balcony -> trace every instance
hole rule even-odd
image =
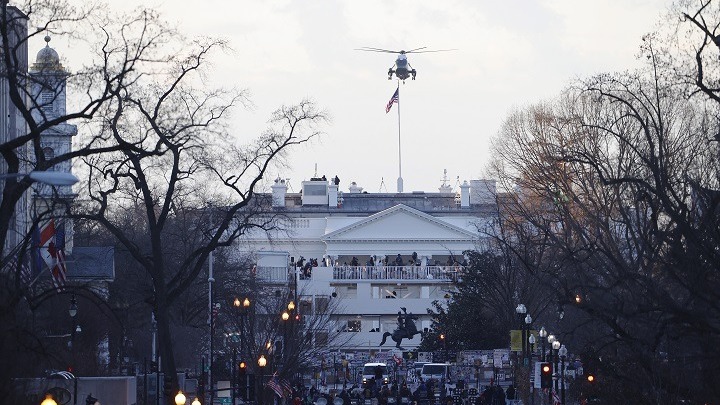
[[[362,280],[417,281],[427,282],[431,280],[434,282],[445,282],[449,283],[458,281],[458,275],[462,274],[462,266],[337,266],[333,268],[333,281],[344,280],[353,281]]]
[[[255,274],[258,281],[266,283],[272,283],[283,284],[288,283],[291,279],[287,267],[277,267],[263,266],[259,266],[255,268]]]
[[[345,281],[351,283],[365,280],[384,281],[395,283],[400,282],[414,284],[455,283],[461,278],[464,270],[463,266],[345,266],[321,267],[312,267],[308,272],[298,271],[298,281],[341,283]],[[255,270],[257,280],[264,283],[281,284],[292,282],[292,270],[284,267],[257,266]]]

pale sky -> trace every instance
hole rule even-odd
[[[333,117],[321,139],[292,152],[289,171],[271,173],[271,177],[289,178],[294,192],[300,190],[300,181],[311,178],[317,163],[318,175],[339,176],[343,192],[352,180],[369,192],[379,192],[382,177],[388,192],[395,192],[398,173],[398,128],[397,105],[386,115],[385,107],[398,83],[386,79],[396,55],[354,51],[360,47],[410,49],[426,46],[430,49],[457,48],[454,52],[409,55],[410,64],[417,70],[417,80],[400,83],[403,191],[437,191],[445,168],[451,183],[482,177],[489,155],[490,141],[512,109],[554,97],[573,79],[602,72],[621,71],[637,66],[636,56],[642,35],[654,29],[672,0],[509,0],[499,1],[453,0],[429,1],[349,0],[341,1],[245,0],[167,1],[111,0],[112,7],[127,7],[142,4],[157,7],[165,18],[189,36],[210,36],[228,39],[234,52],[219,55],[213,60],[216,84],[249,89],[254,109],[237,109],[233,115],[233,132],[246,139],[263,131],[273,109],[310,97]],[[64,57],[62,43],[54,42],[55,49]],[[72,59],[63,63],[72,70]]]

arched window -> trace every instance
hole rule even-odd
[[[40,103],[40,107],[42,111],[46,114],[50,114],[54,112],[54,104],[55,94],[50,91],[43,91],[41,94]]]
[[[45,160],[50,160],[54,158],[55,156],[54,149],[50,147],[44,147],[42,150]],[[46,170],[50,171],[54,170],[54,166],[49,168]]]

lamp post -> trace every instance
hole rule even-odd
[[[551,334],[547,337],[548,344],[550,345],[548,355],[546,358],[547,363],[548,362],[553,363],[553,352],[552,345],[555,340],[555,336]],[[549,390],[549,399],[548,403],[552,405],[552,385]]]
[[[539,335],[540,340],[542,348],[541,349],[541,361],[544,362],[546,358],[545,353],[545,340],[547,336],[547,332],[543,325],[538,333]]]
[[[525,349],[526,344],[525,341],[526,338],[525,333],[525,320],[527,309],[524,304],[520,303],[515,309],[518,316],[520,322],[521,336],[521,351],[524,363]]]
[[[530,335],[528,338],[528,340],[530,347],[530,359],[532,362],[532,358],[535,351],[535,347],[536,341],[535,335],[531,334]]]
[[[237,312],[239,313],[240,323],[239,327],[241,340],[240,345],[240,360],[243,361],[246,359],[245,330],[245,318],[247,315],[251,302],[246,296],[242,302],[236,297],[233,302],[233,306],[235,307]]]
[[[264,373],[264,369],[267,364],[267,360],[264,355],[260,355],[260,356],[257,362],[260,370],[259,388],[257,391],[257,400],[258,404],[262,405],[263,401],[263,387]]]
[[[529,342],[530,328],[532,321],[532,317],[528,314],[527,314],[524,320],[525,332],[525,337],[528,341]],[[525,360],[529,366],[531,357],[529,345],[526,342],[526,350],[524,353]]]
[[[286,359],[287,359],[286,355],[287,351],[287,325],[289,318],[290,320],[290,315],[287,310],[281,314],[281,318],[283,322],[283,342],[282,347],[281,358],[283,363],[283,367],[285,367]]]
[[[68,311],[72,321],[70,339],[68,343],[69,348],[71,352],[71,356],[72,364],[73,374],[76,374],[75,353],[75,339],[77,334],[82,332],[81,326],[77,323],[76,318],[78,312],[78,308],[76,299],[74,293],[71,297],[70,305]],[[77,376],[74,379],[74,386],[73,401],[74,405],[77,405]]]
[[[447,338],[445,334],[443,333],[442,332],[439,336],[439,338],[443,346],[443,348],[445,360],[446,363],[449,363],[447,347],[446,338]]]
[[[561,342],[559,340],[555,339],[552,344],[553,355],[554,363],[554,368],[553,368],[555,376],[554,383],[554,388],[556,395],[559,390],[559,381],[558,365],[559,361],[558,356],[558,352],[561,346]]]
[[[567,354],[567,349],[564,344],[560,346],[559,353],[561,361],[561,381],[560,385],[561,399],[561,405],[565,405],[565,361]]]

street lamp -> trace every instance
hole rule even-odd
[[[567,355],[567,349],[564,344],[560,346],[559,353],[561,361],[561,405],[565,405],[565,359]]]
[[[40,405],[58,405],[56,401],[53,398],[51,394],[46,394],[45,398],[41,403]]]
[[[28,173],[8,173],[0,174],[0,180],[12,178],[17,178],[27,176],[33,181],[55,186],[68,186],[76,183],[80,180],[76,176],[71,173],[55,171],[32,171]]]
[[[267,364],[267,360],[264,355],[260,355],[259,359],[258,359],[257,363],[260,369],[260,379],[259,381],[260,389],[256,391],[258,396],[258,403],[261,404],[263,403],[262,398],[263,400],[263,391],[264,369]]]
[[[186,401],[186,396],[181,392],[183,391],[178,391],[178,393],[175,397],[174,399],[176,405],[185,405]]]
[[[536,341],[535,335],[531,334],[529,335],[528,341],[530,345],[530,357],[532,361],[532,356],[534,353],[534,352]]]
[[[71,317],[74,318],[77,314],[78,309],[76,299],[74,293],[71,297],[70,307],[69,308],[68,312]]]
[[[236,297],[233,302],[233,305],[239,313],[240,319],[240,335],[241,339],[240,346],[240,356],[241,360],[246,360],[245,339],[245,317],[251,304],[249,298],[245,297],[243,301]]]

